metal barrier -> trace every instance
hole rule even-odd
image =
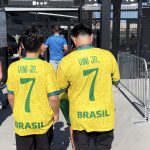
[[[120,70],[120,74],[121,78],[120,82],[122,86],[132,94],[132,95],[141,103],[137,105],[140,106],[141,110],[141,112],[144,118],[140,119],[138,119],[138,122],[147,121],[149,121],[149,107],[150,109],[149,102],[149,80],[147,64],[146,60],[142,58],[136,56],[121,52],[119,52],[118,55],[118,63]]]

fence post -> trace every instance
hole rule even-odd
[[[120,82],[123,87],[135,98],[133,102],[132,103],[137,110],[145,117],[141,118],[138,118],[134,119],[135,123],[137,123],[148,122],[150,118],[150,90],[149,85],[150,87],[150,81],[148,72],[147,63],[145,59],[140,57],[136,56],[121,52],[119,52],[118,55],[118,62],[120,70],[121,78]],[[125,84],[128,83],[129,83],[129,85]],[[138,71],[133,71],[136,70]]]

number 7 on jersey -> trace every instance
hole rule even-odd
[[[31,112],[30,109],[30,98],[33,87],[35,83],[35,78],[21,78],[20,81],[21,84],[26,84],[30,82],[32,82],[32,83],[28,92],[25,103],[25,110],[27,113]]]
[[[86,76],[94,72],[95,72],[95,74],[92,81],[90,89],[89,96],[90,101],[95,101],[94,90],[96,80],[99,69],[100,68],[94,68],[92,69],[84,70],[83,73],[84,76]]]

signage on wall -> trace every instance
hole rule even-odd
[[[53,7],[58,7],[58,6],[60,7],[73,6],[74,2],[74,0],[8,0],[8,5],[11,6],[18,6],[27,7],[25,6],[34,7],[40,7],[44,6],[42,7],[46,6]]]
[[[84,4],[91,4],[100,3],[100,0],[84,0]]]
[[[122,0],[122,4],[130,4],[137,3],[138,0]]]

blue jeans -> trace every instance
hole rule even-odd
[[[57,61],[51,60],[49,61],[53,66],[55,71],[56,71],[60,62],[61,61]]]

